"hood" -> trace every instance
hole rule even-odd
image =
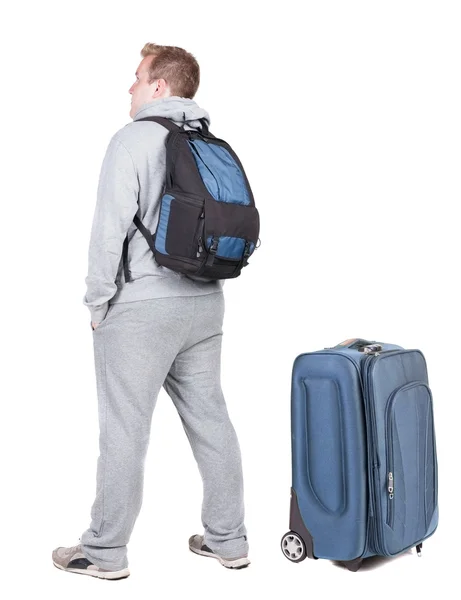
[[[201,128],[201,124],[197,119],[204,118],[210,125],[210,118],[208,112],[198,106],[196,102],[192,99],[175,96],[170,96],[154,100],[141,106],[133,118],[133,121],[143,118],[153,116],[165,117],[174,121],[180,127],[185,120],[188,121],[187,125],[196,129]]]

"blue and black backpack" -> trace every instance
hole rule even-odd
[[[147,229],[136,214],[134,223],[146,239],[158,264],[200,280],[228,279],[238,277],[249,258],[258,246],[260,223],[252,192],[241,162],[228,143],[210,133],[205,119],[200,119],[201,129],[184,129],[165,117],[147,117],[139,121],[147,120],[157,122],[169,130],[166,142],[166,179],[161,200],[158,224],[154,235]],[[123,263],[126,282],[132,280],[127,263],[128,239],[126,237],[123,249]]]

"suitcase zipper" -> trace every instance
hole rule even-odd
[[[395,483],[393,471],[394,471],[393,460],[393,441],[392,418],[393,398],[395,394],[392,394],[387,409],[387,414],[386,425],[387,429],[386,452],[387,469],[388,473],[388,481],[387,490],[388,494],[387,509],[387,514],[386,521],[389,527],[393,528],[394,520],[394,508],[395,504],[393,500],[394,498]]]
[[[394,482],[393,473],[390,471],[388,474],[388,510],[387,521],[389,526],[393,529],[394,513],[394,504],[393,500],[394,496]]]
[[[376,449],[377,432],[376,429],[376,422],[373,399],[373,392],[369,373],[371,370],[371,364],[373,360],[378,353],[373,353],[366,358],[363,364],[363,375],[365,395],[364,400],[366,419],[368,424],[367,431],[369,438],[368,450],[369,470],[369,486],[371,510],[374,516],[371,539],[374,547],[373,550],[380,554],[379,528],[381,521],[381,513],[379,503],[379,496],[376,491],[376,481],[379,481],[379,458]]]

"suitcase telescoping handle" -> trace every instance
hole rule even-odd
[[[382,350],[382,345],[374,341],[367,340],[360,338],[351,338],[340,343],[335,346],[326,349],[344,348],[346,347],[350,349],[356,349],[359,351],[367,353],[374,352]]]

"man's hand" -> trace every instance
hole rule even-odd
[[[92,324],[91,322],[92,326],[93,330],[94,330],[98,327],[99,323],[92,322]]]

